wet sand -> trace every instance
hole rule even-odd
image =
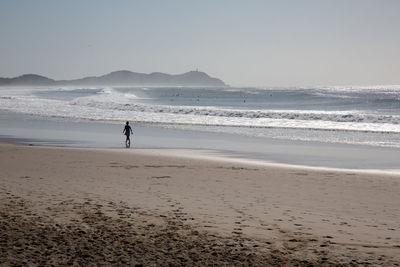
[[[282,167],[197,157],[195,151],[102,149],[58,148],[0,144],[0,265],[90,265],[187,266],[223,265],[232,266],[396,266],[400,265],[400,176],[395,174],[367,173]]]

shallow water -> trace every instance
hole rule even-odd
[[[139,148],[186,149],[219,151],[223,157],[256,160],[260,160],[264,162],[319,167],[371,170],[399,170],[400,149],[396,148],[359,145],[337,144],[321,142],[286,140],[262,137],[251,137],[234,134],[174,129],[167,127],[136,123],[132,125],[134,133],[132,137],[132,149]],[[16,114],[0,112],[0,140],[26,144],[60,146],[90,147],[103,148],[124,148],[124,137],[121,133],[125,124],[83,121],[79,122],[54,120],[48,119],[44,120],[34,116]]]

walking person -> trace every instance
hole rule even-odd
[[[123,131],[123,133],[126,137],[126,142],[125,140],[126,148],[129,148],[130,146],[130,134],[134,134],[133,133],[131,126],[130,128],[129,121],[127,121]]]

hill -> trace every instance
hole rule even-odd
[[[196,71],[192,71],[182,74],[174,75],[157,72],[148,74],[133,72],[125,70],[120,70],[101,76],[85,77],[80,79],[70,80],[62,80],[58,81],[42,76],[34,74],[27,74],[13,78],[0,78],[0,85],[15,86],[23,86],[27,85],[34,86],[96,86],[227,86],[221,79],[210,77],[207,73]]]
[[[30,85],[45,86],[52,85],[56,82],[55,81],[46,77],[34,74],[24,74],[24,75],[13,78],[0,78],[0,85]]]

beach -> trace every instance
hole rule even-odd
[[[399,232],[400,210],[400,176],[394,173],[354,171],[283,166],[223,158],[213,152],[171,149],[117,149],[46,147],[0,143],[1,248],[0,265],[78,265],[199,266],[211,265],[242,266],[396,266],[400,265],[400,236]]]
[[[400,39],[395,30],[400,27],[400,1],[290,1],[175,1],[0,1],[0,165],[0,266],[263,266],[280,267],[400,266]]]

